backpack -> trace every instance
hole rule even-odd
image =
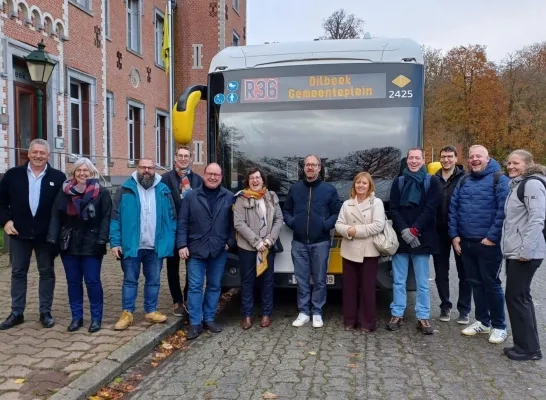
[[[503,174],[502,171],[495,171],[493,174],[493,185],[494,193],[496,193],[497,188],[500,178]],[[470,174],[465,174],[465,176],[463,176],[459,182],[459,188],[463,187],[467,179],[469,178]]]
[[[546,182],[538,177],[531,176],[523,179],[523,180],[520,184],[517,189],[517,196],[519,200],[523,203],[524,203],[524,196],[525,184],[528,180],[532,179],[540,181],[545,187],[546,189]],[[543,235],[546,241],[546,218],[544,222]]]
[[[427,193],[430,187],[431,177],[433,175],[427,174],[424,181],[425,193]],[[398,184],[399,191],[401,194],[403,189],[404,183],[404,177],[403,175],[399,177]]]

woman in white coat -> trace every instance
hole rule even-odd
[[[386,222],[383,202],[375,197],[373,180],[368,172],[361,172],[356,175],[351,188],[350,199],[344,202],[335,226],[337,231],[343,238],[341,244],[341,253],[343,264],[343,305],[342,310],[345,330],[353,330],[358,326],[363,334],[376,330],[376,313],[375,292],[379,254],[373,243],[373,236],[383,231]]]

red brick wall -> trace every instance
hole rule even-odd
[[[112,157],[119,157],[126,160],[114,159],[114,166],[111,170],[111,175],[129,175],[133,169],[127,168],[128,148],[127,105],[128,99],[145,104],[145,120],[143,137],[143,156],[155,159],[156,140],[155,135],[155,122],[156,108],[169,112],[169,88],[168,76],[162,68],[155,65],[155,8],[165,14],[166,0],[147,0],[143,2],[141,29],[142,45],[142,55],[137,55],[127,49],[127,42],[126,3],[121,1],[110,1],[110,40],[106,40],[107,58],[107,77],[106,82],[107,90],[113,92],[115,113],[112,120],[113,139],[112,148]],[[129,75],[132,68],[136,68],[140,74],[140,84],[137,89],[132,86]],[[122,55],[122,70],[117,68],[117,54],[118,50]],[[147,67],[151,69],[151,82],[147,82]]]

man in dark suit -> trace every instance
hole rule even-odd
[[[175,165],[172,170],[162,175],[162,182],[168,186],[172,194],[175,205],[176,213],[179,212],[182,200],[190,191],[198,188],[203,182],[203,178],[192,170],[192,155],[190,150],[187,146],[182,146],[177,149],[175,156]],[[169,289],[173,300],[173,314],[176,316],[182,316],[185,309],[187,310],[186,306],[188,290],[188,274],[186,273],[184,292],[181,291],[179,271],[180,259],[177,248],[172,257],[167,257],[167,273]]]
[[[45,241],[48,230],[54,200],[66,179],[65,174],[49,165],[48,160],[50,151],[48,142],[42,139],[35,139],[30,143],[28,155],[30,161],[22,166],[13,167],[6,172],[0,183],[0,224],[4,226],[4,230],[10,237],[10,257],[12,268],[11,290],[12,304],[12,311],[5,321],[0,324],[0,330],[6,330],[24,322],[24,313],[26,304],[27,278],[32,252],[34,250],[40,277],[39,284],[39,303],[40,321],[45,328],[50,328],[55,325],[51,313],[55,283],[54,260],[58,251]]]

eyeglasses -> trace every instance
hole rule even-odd
[[[209,177],[216,177],[218,178],[222,176],[222,174],[218,174],[206,172],[205,175]]]
[[[313,163],[309,163],[305,164],[305,167],[308,168],[315,168],[319,167],[319,164]]]
[[[189,155],[185,154],[183,155],[176,155],[176,158],[179,159],[189,159],[192,157]]]

